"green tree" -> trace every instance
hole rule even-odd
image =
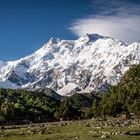
[[[14,114],[15,112],[14,111],[13,102],[12,102],[7,99],[4,99],[6,100],[2,103],[0,113],[1,111],[1,115],[5,117],[4,118],[7,120],[10,120],[14,118]]]

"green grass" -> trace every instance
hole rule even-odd
[[[4,133],[0,131],[0,140],[102,140],[101,135],[100,131],[105,132],[114,132],[119,131],[124,132],[130,130],[136,130],[140,129],[139,126],[127,127],[116,127],[106,128],[104,127],[99,129],[99,128],[93,128],[95,121],[89,120],[85,120],[83,121],[66,122],[60,123],[61,122],[49,123],[37,124],[27,125],[13,126],[9,127],[5,127]],[[104,138],[104,139],[117,140],[139,140],[140,138],[140,136],[136,136],[118,135],[108,135],[108,138]],[[32,135],[32,133],[28,133],[29,131],[32,132],[30,131],[34,132]],[[44,131],[42,134],[39,132]],[[22,131],[22,136],[21,134]],[[3,138],[2,136],[3,134]]]

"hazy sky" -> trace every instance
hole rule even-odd
[[[136,41],[140,41],[140,0],[0,0],[0,60],[6,61],[9,60],[14,60],[29,54],[40,48],[45,43],[49,40],[50,37],[58,37],[64,39],[74,39],[84,34],[89,33],[96,33],[121,39],[130,43]]]

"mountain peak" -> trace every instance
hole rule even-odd
[[[99,39],[107,38],[109,37],[102,36],[98,34],[87,34],[82,36],[77,40],[85,42],[93,42]]]
[[[62,40],[58,38],[51,37],[49,41],[48,42],[50,45],[55,44],[56,44]]]
[[[50,88],[62,95],[68,95],[73,92],[89,92],[101,90],[102,91],[107,89],[110,85],[114,85],[118,83],[124,74],[131,66],[131,65],[140,63],[139,50],[139,43],[134,43],[130,45],[126,44],[119,40],[108,37],[102,36],[98,34],[87,34],[76,40],[61,40],[58,38],[51,38],[44,46],[34,53],[29,56],[19,60],[20,61],[14,61],[7,63],[0,62],[0,87],[36,88]]]

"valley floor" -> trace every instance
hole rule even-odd
[[[139,119],[131,120],[113,119],[109,119],[105,121],[100,119],[97,120],[94,119],[90,120],[70,121],[46,123],[33,124],[9,126],[1,126],[0,133],[0,140],[51,140],[97,140],[102,139],[121,140],[139,140],[140,138],[140,121]]]

